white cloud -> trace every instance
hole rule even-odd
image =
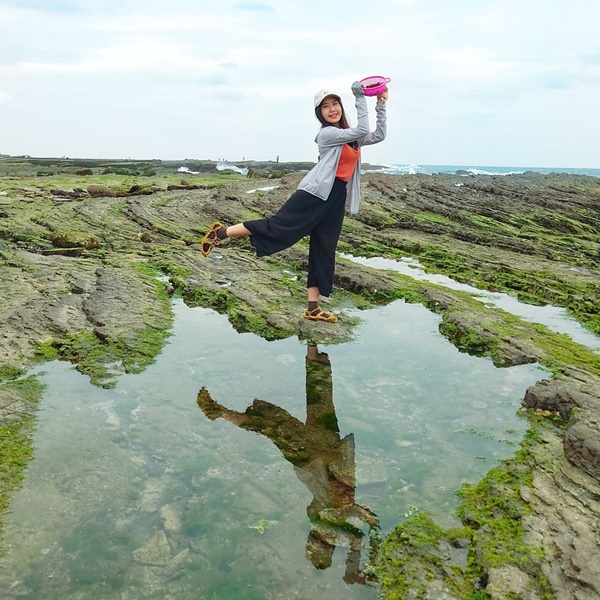
[[[173,43],[169,44],[156,39],[142,37],[124,40],[121,44],[97,50],[84,59],[73,62],[22,62],[17,65],[20,69],[37,73],[54,73],[72,75],[84,75],[115,74],[131,72],[138,72],[142,70],[160,72],[167,69],[204,71],[218,68],[219,61],[205,59],[192,55]]]
[[[0,104],[10,99],[12,96],[6,92],[0,91]]]

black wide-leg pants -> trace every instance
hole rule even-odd
[[[336,177],[331,193],[325,201],[303,190],[297,190],[273,216],[244,222],[244,226],[251,232],[250,241],[256,250],[258,257],[270,255],[289,247],[307,235],[310,235],[307,287],[318,287],[321,295],[329,296],[332,292],[335,264],[335,252],[340,235],[345,211],[346,193],[346,182]]]

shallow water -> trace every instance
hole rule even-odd
[[[376,257],[368,258],[342,254],[340,255],[354,262],[374,268],[392,270],[411,277],[415,279],[437,284],[452,289],[464,291],[472,294],[474,298],[486,304],[497,307],[524,320],[544,325],[555,332],[567,335],[574,341],[591,349],[596,353],[600,353],[600,337],[583,327],[563,308],[551,305],[537,306],[521,302],[513,296],[504,293],[484,291],[469,285],[458,282],[445,275],[428,273],[422,269],[420,264],[416,259],[408,258],[398,260]]]
[[[439,318],[421,306],[398,301],[380,309],[350,313],[362,319],[353,342],[319,349],[318,361],[306,361],[308,347],[296,339],[267,342],[251,334],[236,334],[224,316],[175,301],[174,332],[162,355],[142,374],[121,376],[114,390],[99,389],[65,363],[50,363],[36,370],[47,385],[34,441],[36,453],[7,518],[4,534],[8,552],[0,564],[0,586],[6,598],[51,599],[286,599],[293,598],[376,599],[378,588],[365,582],[361,569],[369,559],[369,539],[388,534],[399,521],[418,510],[430,510],[443,525],[454,524],[455,491],[464,481],[475,482],[502,458],[513,454],[527,423],[516,414],[526,387],[546,375],[535,364],[498,370],[489,360],[462,354],[438,333]]]

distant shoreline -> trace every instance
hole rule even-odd
[[[82,171],[111,172],[135,175],[168,175],[180,173],[183,178],[201,174],[235,171],[255,177],[280,177],[286,173],[307,172],[315,166],[316,162],[300,162],[256,161],[252,160],[232,161],[205,159],[191,159],[187,158],[179,160],[147,159],[133,159],[129,158],[115,159],[90,158],[50,157],[35,157],[27,155],[12,156],[0,154],[0,176],[8,174],[35,175],[51,175],[58,172],[75,172]],[[363,163],[363,169],[371,171],[384,170],[386,165]],[[12,169],[18,165],[20,169]]]
[[[278,177],[291,172],[307,172],[315,166],[316,162],[306,161],[250,160],[205,159],[187,158],[180,159],[134,158],[99,158],[45,157],[41,156],[0,154],[0,175],[6,174],[7,165],[29,165],[40,168],[40,174],[49,174],[56,169],[68,171],[76,169],[120,169],[125,173],[129,170],[149,173],[153,171],[158,175],[181,173],[188,176],[197,174],[236,171],[242,174],[252,172],[253,176],[260,176],[270,174]],[[485,175],[494,176],[520,175],[525,173],[577,175],[600,178],[600,168],[592,168],[509,166],[492,166],[468,164],[460,165],[435,165],[411,163],[399,163],[377,164],[362,162],[362,171],[396,175],[447,175],[464,177]]]

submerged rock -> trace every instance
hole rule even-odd
[[[167,504],[160,508],[160,516],[163,522],[163,526],[166,532],[173,533],[179,533],[182,528],[182,520],[175,507],[171,504]]]
[[[140,547],[133,551],[133,558],[139,563],[148,565],[161,566],[169,564],[172,559],[169,543],[163,530],[159,530]]]

